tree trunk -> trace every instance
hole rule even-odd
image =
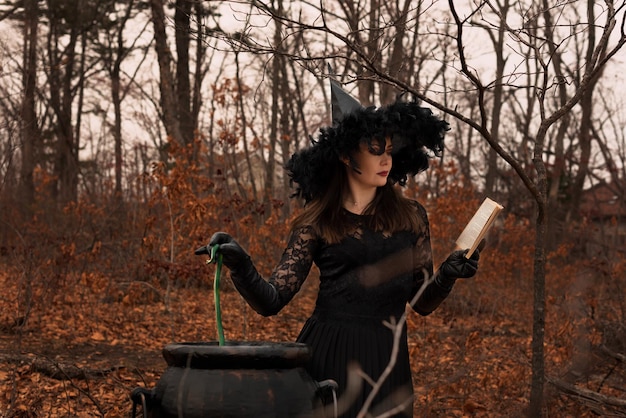
[[[274,22],[275,27],[273,44],[277,51],[273,56],[272,69],[272,94],[270,130],[270,134],[268,140],[268,156],[265,174],[265,181],[263,197],[263,206],[265,209],[265,216],[269,216],[271,209],[271,202],[273,195],[275,172],[275,164],[277,140],[286,131],[282,131],[283,123],[279,124],[279,118],[281,100],[285,97],[288,86],[285,79],[284,69],[285,64],[281,54],[282,50],[281,34],[282,30],[282,23],[277,18]],[[279,0],[277,6],[277,13],[282,17],[283,9],[282,0]],[[280,117],[282,122],[286,116],[284,109]],[[288,101],[282,101],[285,108]]]
[[[546,296],[545,291],[545,272],[546,258],[545,253],[546,219],[545,213],[546,209],[545,197],[547,192],[545,169],[543,161],[536,161],[536,165],[544,168],[537,169],[538,179],[538,189],[541,197],[537,200],[537,208],[533,281],[533,325],[531,349],[532,353],[531,366],[532,366],[531,389],[529,408],[529,417],[540,417],[543,403],[543,394],[545,379],[545,357],[544,353]]]
[[[380,37],[381,32],[379,28],[379,18],[380,14],[379,9],[379,0],[370,0],[368,18],[368,31],[366,32],[367,40],[365,48],[369,57],[376,60],[376,67],[382,67],[382,56],[378,54]],[[359,85],[359,99],[362,104],[367,105],[382,105],[378,103],[379,99],[374,96],[375,90],[375,85],[373,80],[368,78],[369,73],[366,69],[364,75],[366,79],[361,81]],[[357,2],[354,7],[357,13],[357,17],[361,15],[361,11]],[[362,22],[357,22],[356,27],[359,31],[362,27]]]
[[[589,164],[591,156],[593,105],[593,92],[597,77],[583,93],[580,104],[582,111],[580,126],[578,136],[580,151],[578,166],[578,171],[570,187],[569,197],[571,198],[567,219],[576,218],[580,202],[581,197],[589,171]]]
[[[247,138],[247,134],[248,124],[244,104],[243,84],[242,84],[240,75],[239,56],[238,54],[235,55],[236,69],[236,80],[237,86],[235,94],[237,98],[237,103],[236,103],[239,122],[241,129],[241,139],[243,150],[250,186],[254,200],[258,202],[257,183],[255,177],[255,169],[252,161],[252,157]],[[241,196],[245,197],[247,194],[246,187],[240,183],[240,176],[234,171],[240,192]],[[234,170],[238,170],[239,159],[237,157],[236,152],[233,152],[233,164]],[[260,150],[259,159],[262,163],[262,150]]]
[[[120,65],[121,63],[118,56],[111,73],[111,79],[112,99],[114,110],[114,119],[113,136],[114,140],[115,168],[115,194],[116,198],[120,198],[122,193],[122,145],[121,116],[120,71]]]
[[[569,112],[563,116],[554,138],[554,146],[549,148],[554,150],[554,158],[552,170],[547,175],[549,179],[546,207],[546,228],[546,248],[549,250],[554,248],[560,240],[563,223],[565,220],[563,209],[559,201],[561,190],[561,183],[565,169],[564,146],[564,142],[568,127],[570,118]],[[545,34],[552,58],[552,67],[557,79],[563,81],[558,84],[558,107],[565,107],[568,97],[568,93],[562,68],[563,64],[560,51],[556,48],[557,42],[553,40],[554,35],[552,30],[547,30]],[[543,13],[546,21],[546,27],[553,28],[552,16],[547,11]]]
[[[37,61],[36,61],[38,26],[38,17],[39,13],[37,0],[25,0],[24,5],[25,10],[24,15],[25,22],[23,32],[24,46],[23,65],[24,69],[22,83],[24,91],[21,112],[22,155],[20,195],[22,208],[29,211],[34,200],[34,183],[33,174],[40,145],[40,136],[35,106]]]
[[[57,186],[52,192],[62,206],[76,199],[77,188],[78,162],[75,153],[75,141],[72,123],[72,87],[71,83],[74,70],[78,32],[75,27],[71,27],[68,33],[63,33],[61,29],[62,25],[61,18],[57,17],[57,21],[51,20],[51,28],[49,49],[51,62],[50,73],[50,95],[51,105],[55,116],[56,150],[54,171],[57,178]],[[63,36],[67,38],[67,44],[63,49],[63,54],[59,53],[60,45],[60,40]]]
[[[194,130],[193,119],[191,113],[191,98],[190,75],[189,53],[190,43],[190,16],[192,8],[192,1],[186,0],[177,0],[176,4],[174,21],[175,23],[175,37],[177,58],[176,65],[176,79],[175,92],[177,100],[177,111],[182,139],[183,144],[188,145],[192,143],[194,136]]]
[[[199,129],[199,115],[202,104],[202,94],[201,92],[203,79],[206,71],[204,67],[206,59],[205,57],[207,49],[205,42],[204,27],[199,24],[196,39],[196,49],[194,79],[192,90],[191,109],[192,124],[194,132]],[[197,22],[202,22],[207,13],[201,2],[196,2],[194,7]],[[198,156],[198,147],[194,145],[192,160],[197,162]]]
[[[415,61],[413,56],[407,56],[407,51],[404,44],[407,28],[407,21],[409,6],[413,3],[410,1],[405,1],[403,10],[398,10],[398,15],[394,22],[395,32],[392,51],[388,64],[388,73],[408,83],[413,69],[407,68],[406,63]],[[394,89],[388,84],[381,85],[381,92],[379,100],[381,105],[393,102],[395,98]],[[414,51],[409,51],[410,55],[414,55]]]
[[[160,76],[159,82],[161,95],[160,102],[162,109],[162,116],[165,129],[168,136],[173,140],[181,144],[184,143],[180,125],[176,108],[177,104],[175,90],[174,79],[171,68],[171,55],[167,40],[163,0],[150,0],[152,16],[152,21],[154,28],[155,49],[159,66]]]
[[[493,90],[493,106],[491,110],[491,122],[490,131],[493,137],[494,141],[499,142],[500,140],[499,132],[500,122],[500,116],[502,111],[504,90],[503,76],[506,60],[504,57],[504,39],[506,31],[505,25],[508,8],[508,2],[505,2],[500,9],[502,17],[498,30],[497,35],[494,40],[494,48],[496,64],[495,84]],[[496,180],[498,176],[498,156],[496,150],[490,147],[488,153],[488,161],[487,170],[485,178],[485,193],[492,196],[496,190]]]

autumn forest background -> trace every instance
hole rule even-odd
[[[404,193],[422,202],[428,210],[435,258],[440,263],[484,196],[501,202],[505,208],[488,238],[476,278],[458,282],[451,296],[429,317],[407,314],[417,417],[621,417],[626,416],[626,205],[626,108],[623,94],[626,29],[624,2],[567,1],[558,3],[508,0],[474,2],[341,0],[331,2],[156,0],[25,0],[0,3],[0,417],[130,417],[134,387],[154,387],[165,367],[160,349],[171,342],[216,340],[213,288],[214,267],[193,253],[217,230],[229,231],[249,251],[259,271],[267,278],[284,247],[290,220],[301,208],[282,169],[284,162],[329,122],[328,76],[336,78],[365,105],[387,104],[402,92],[450,122],[444,155],[431,161],[431,168],[410,181]],[[253,312],[233,289],[226,272],[221,287],[225,339],[252,341],[293,341],[315,303],[316,269],[294,300],[277,316],[265,319]]]

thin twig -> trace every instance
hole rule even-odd
[[[385,323],[393,332],[393,344],[391,357],[385,369],[376,382],[364,403],[357,417],[365,417],[370,408],[375,397],[378,394],[383,383],[389,376],[393,370],[397,361],[401,338],[403,334],[404,326],[407,319],[407,310],[395,323],[395,318],[391,318],[390,321]],[[431,284],[434,279],[433,277],[428,277],[428,272],[424,270],[423,272],[425,278],[420,288],[416,293],[410,302],[411,308],[415,305],[427,287]],[[389,411],[387,411],[384,416],[388,416]],[[409,401],[408,400],[401,404],[403,405]],[[392,409],[394,410],[400,406],[397,406]]]

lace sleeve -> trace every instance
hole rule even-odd
[[[413,249],[414,267],[414,286],[410,301],[420,289],[426,281],[426,287],[417,302],[412,306],[415,311],[422,315],[427,315],[434,311],[449,294],[449,290],[443,289],[432,280],[434,272],[432,250],[430,238],[430,229],[426,211],[423,206],[417,204],[417,209],[422,220],[423,230],[419,233]]]
[[[291,235],[287,246],[283,253],[280,261],[270,277],[269,282],[274,286],[278,293],[281,304],[286,305],[294,296],[299,290],[306,279],[311,268],[318,243],[317,237],[311,226],[304,226],[294,230]]]

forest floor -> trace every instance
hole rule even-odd
[[[13,317],[14,308],[11,301],[0,301],[0,417],[129,417],[132,410],[131,391],[137,387],[150,388],[155,386],[166,365],[160,350],[171,342],[209,341],[216,339],[213,293],[210,289],[175,289],[167,294],[150,285],[137,284],[103,292],[101,286],[86,277],[80,292],[57,292],[45,308],[31,311],[27,323]],[[416,417],[523,417],[529,402],[531,375],[531,355],[532,309],[528,301],[516,300],[515,295],[496,296],[484,286],[482,290],[473,289],[468,283],[458,283],[453,293],[435,313],[423,318],[412,312],[408,315],[409,341],[416,399],[414,409]],[[225,339],[247,341],[294,341],[314,305],[316,292],[315,280],[309,280],[293,301],[276,317],[264,318],[251,311],[237,293],[225,286],[221,296]],[[562,417],[626,416],[623,409],[613,408],[610,413],[601,405],[581,402],[580,397],[566,395],[550,383],[546,383],[545,417]],[[615,364],[593,354],[593,367],[586,368],[585,387],[609,387],[609,379],[623,379],[624,364],[619,371],[606,372]],[[545,346],[547,375],[565,376],[573,349],[549,343]],[[5,275],[0,275],[2,289],[17,285]],[[566,333],[565,324],[550,325],[554,334]],[[623,386],[623,381],[613,382],[613,386]]]

